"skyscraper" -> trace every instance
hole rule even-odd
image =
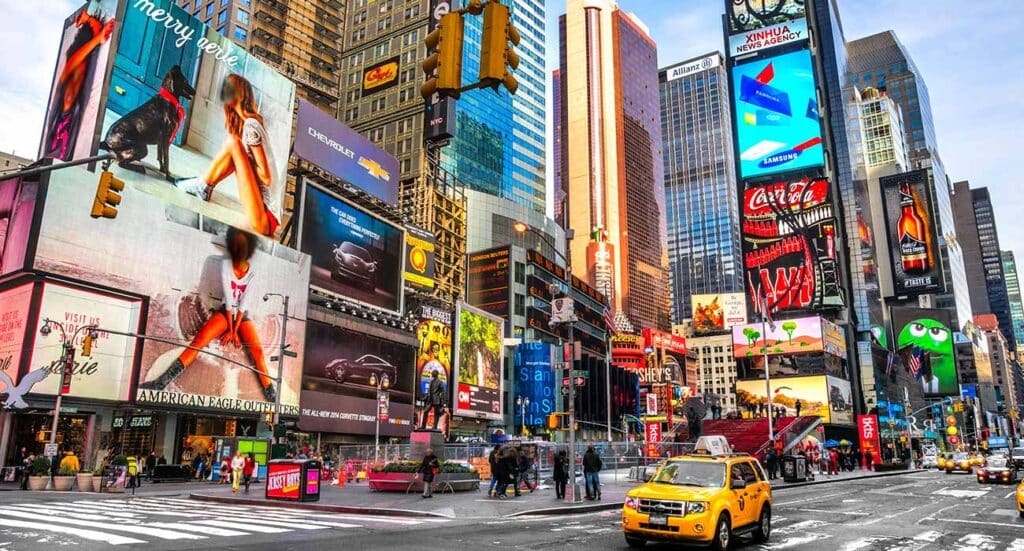
[[[1012,251],[1003,250],[1001,254],[1006,287],[1012,325],[1014,335],[1018,348],[1024,343],[1024,304],[1022,300],[1020,283],[1014,255]]]
[[[1002,257],[990,194],[986,187],[970,189],[981,252],[981,262],[989,305],[989,312],[995,315],[998,320],[1000,329],[1010,350],[1016,350],[1016,341],[1003,269]]]
[[[691,316],[691,296],[695,294],[737,292],[744,291],[740,243],[739,218],[729,105],[728,79],[722,53],[714,52],[659,70],[659,79],[670,280],[672,287],[672,311],[674,324]]]
[[[635,15],[623,11],[610,0],[568,0],[565,15],[560,18],[561,128],[565,180],[560,187],[567,192],[565,225],[574,232],[570,257],[574,272],[609,297],[619,329],[631,333],[646,327],[669,328],[669,301],[660,118],[657,75],[656,46],[645,26]]]
[[[982,252],[972,194],[969,181],[959,181],[954,184],[953,206],[958,238],[961,247],[972,310],[978,313],[987,313],[991,312],[982,261]]]

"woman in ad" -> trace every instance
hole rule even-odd
[[[262,235],[273,236],[279,224],[279,219],[269,208],[269,197],[278,177],[267,130],[257,107],[252,85],[240,75],[230,73],[223,83],[220,96],[224,106],[227,134],[223,149],[213,160],[205,176],[188,178],[176,182],[177,187],[208,202],[216,186],[231,175],[235,175],[239,197],[252,229]]]
[[[275,402],[277,393],[269,376],[263,351],[255,325],[247,316],[247,306],[252,299],[247,291],[256,275],[256,270],[251,260],[256,247],[257,237],[235,228],[229,228],[226,235],[227,255],[222,261],[221,269],[224,303],[221,309],[214,312],[194,337],[189,348],[184,350],[165,372],[156,379],[139,385],[141,389],[162,390],[195,361],[199,353],[199,349],[203,349],[215,339],[219,339],[221,346],[243,347],[255,367],[260,372],[259,379],[267,402]]]

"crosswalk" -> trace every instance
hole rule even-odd
[[[0,544],[1,551],[20,549],[16,544],[19,538],[28,545],[22,548],[39,549],[38,543],[47,543],[55,546],[82,543],[106,544],[111,546],[144,544],[159,541],[189,541],[264,535],[290,532],[378,528],[400,529],[413,526],[450,522],[443,518],[404,518],[368,515],[327,513],[259,506],[247,506],[208,503],[173,497],[151,497],[147,498],[32,502],[0,505],[0,538],[13,542]]]

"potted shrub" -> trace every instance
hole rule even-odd
[[[93,472],[84,469],[76,474],[76,481],[79,492],[88,492],[93,490]]]
[[[30,490],[37,491],[44,490],[49,480],[50,468],[49,462],[43,457],[38,457],[29,465],[29,479],[28,486]]]
[[[57,475],[53,476],[54,485],[54,489],[58,491],[70,491],[74,483],[77,473],[72,469],[64,467],[59,469]]]
[[[103,466],[98,466],[94,468],[92,475],[93,474],[91,481],[91,488],[93,492],[99,492],[102,490],[103,484],[104,479],[103,474],[104,469]]]

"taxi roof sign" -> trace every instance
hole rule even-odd
[[[693,453],[699,455],[707,455],[716,456],[733,454],[733,451],[725,436],[719,435],[703,436],[699,437],[696,443],[695,448]]]

